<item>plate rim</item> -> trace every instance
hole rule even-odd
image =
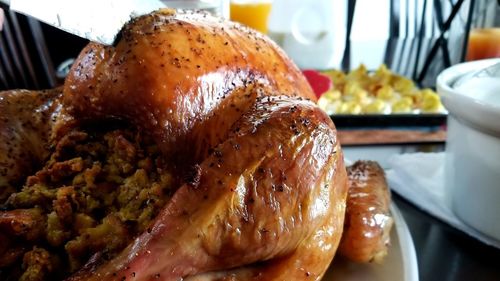
[[[394,202],[391,201],[390,210],[394,218],[395,224],[395,228],[399,241],[401,253],[404,269],[404,281],[418,281],[419,279],[418,265],[416,252],[413,240],[411,234],[404,218],[399,209]]]

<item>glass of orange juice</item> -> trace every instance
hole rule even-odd
[[[479,28],[471,30],[469,36],[469,41],[466,60],[475,60],[489,58],[496,58],[500,57],[500,27],[491,27],[489,28]]]
[[[239,22],[257,30],[265,34],[267,33],[267,23],[268,19],[271,9],[272,4],[272,0],[231,0],[230,5],[230,18],[231,20]]]

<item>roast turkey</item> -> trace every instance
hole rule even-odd
[[[50,158],[46,169],[29,178],[24,190],[28,190],[53,168],[56,150],[70,138],[84,140],[85,134],[74,131],[89,123],[106,126],[104,120],[117,120],[137,129],[137,134],[151,139],[167,163],[163,165],[174,178],[172,192],[145,230],[134,234],[126,247],[120,248],[114,253],[94,252],[84,266],[71,273],[67,280],[319,280],[330,265],[342,235],[347,193],[347,176],[342,153],[332,121],[315,103],[315,96],[301,72],[272,41],[251,29],[201,13],[181,12],[166,9],[133,19],[122,30],[114,46],[107,46],[91,43],[83,50],[73,66],[63,88],[45,92],[12,91],[2,93],[0,101],[1,170],[0,175],[0,195],[8,199],[0,213],[0,227],[7,233],[3,241],[22,239],[35,243],[44,237],[29,238],[26,230],[43,232],[44,225],[27,223],[30,217],[47,215],[35,203],[22,217],[11,207],[21,203],[18,185],[29,175],[34,173]],[[46,252],[32,251],[24,255],[25,262],[43,258]],[[60,262],[40,268],[41,275],[51,276]],[[14,255],[16,249],[0,248],[0,256]],[[78,184],[69,189],[65,184],[65,192],[74,192]],[[25,225],[27,229],[14,228],[14,224]],[[117,219],[117,229],[126,224]],[[68,169],[83,169],[71,164]]]

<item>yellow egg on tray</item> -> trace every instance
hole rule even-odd
[[[346,101],[348,102],[343,102],[338,108],[337,114],[350,114],[357,115],[361,113],[362,113],[362,106],[358,103],[355,101]]]
[[[339,70],[332,70],[321,72],[330,78],[333,83],[333,88],[319,99],[319,106],[329,113],[334,112],[337,114],[387,114],[394,113],[398,114],[423,113],[438,113],[445,112],[438,95],[432,89],[419,89],[412,80],[400,75],[392,73],[383,63],[375,72],[368,71],[365,65],[361,64],[359,67],[348,73],[343,72]]]
[[[394,91],[391,86],[387,85],[385,85],[381,87],[381,88],[377,90],[376,95],[377,98],[388,101],[393,99],[394,97]]]
[[[387,108],[387,103],[379,99],[377,99],[372,102],[364,107],[363,112],[369,114],[382,114],[386,113],[388,106]]]
[[[429,89],[425,89],[423,90],[422,91],[423,95],[422,99],[421,110],[424,112],[430,113],[434,113],[438,112],[442,109],[442,105],[440,101],[440,97],[433,91]]]
[[[328,76],[329,76],[332,81],[333,85],[335,85],[336,88],[338,88],[342,86],[346,83],[346,74],[343,72],[339,70],[327,70],[329,71],[325,71],[322,73]]]
[[[413,99],[410,97],[402,97],[402,98],[392,104],[392,113],[411,113],[413,110]]]
[[[391,80],[392,76],[392,74],[385,64],[382,64],[374,73],[372,77],[373,82],[384,85],[385,84],[389,84]]]
[[[340,91],[336,90],[329,90],[329,91],[322,95],[318,100],[318,106],[324,110],[327,114],[331,115],[336,113],[338,108],[342,103],[342,95]]]

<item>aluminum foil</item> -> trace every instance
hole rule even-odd
[[[166,6],[158,0],[62,0],[10,0],[10,9],[38,19],[39,20],[55,27],[76,35],[93,41],[108,45],[112,44],[117,34],[126,22],[134,17],[145,14]]]

